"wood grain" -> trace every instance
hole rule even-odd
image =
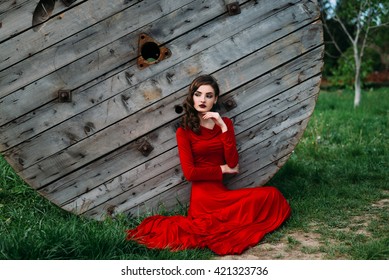
[[[186,208],[190,194],[190,184],[183,176],[177,154],[175,132],[181,116],[175,109],[186,97],[188,85],[198,74],[211,73],[220,83],[220,113],[233,119],[240,156],[240,174],[225,177],[225,184],[232,189],[264,185],[284,165],[302,136],[314,109],[319,91],[323,61],[323,33],[317,1],[290,0],[239,1],[241,13],[233,16],[228,14],[224,1],[198,0],[170,1],[108,1],[97,0],[92,1],[77,1],[70,7],[61,6],[57,0],[52,16],[36,33],[31,26],[31,18],[38,1],[1,1],[0,6],[0,108],[0,151],[15,170],[30,186],[53,203],[70,212],[100,220],[110,216],[150,214],[163,209]],[[139,36],[143,32],[171,51],[170,57],[144,69],[137,66]],[[60,103],[58,97],[58,90],[70,90],[72,97],[70,102]],[[153,148],[146,156],[138,149],[146,142]],[[238,105],[230,110],[222,104],[228,100],[232,100]]]

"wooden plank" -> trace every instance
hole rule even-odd
[[[69,202],[64,203],[60,205],[62,208],[73,212],[82,213],[104,203],[109,200],[114,198],[126,191],[136,201],[140,200],[143,201],[145,195],[149,195],[155,186],[176,184],[182,181],[180,172],[178,167],[179,163],[176,149],[171,149],[161,156],[151,159],[146,163],[138,166],[129,171],[118,176],[100,185],[84,194]],[[168,179],[167,178],[168,183],[160,181],[160,174],[165,172],[169,172]],[[153,179],[155,183],[146,185],[145,180],[145,176],[149,179]],[[164,158],[163,163],[159,158]]]
[[[130,1],[114,0],[110,1],[98,0],[86,1],[80,5],[75,6],[66,12],[66,17],[62,18],[54,17],[47,21],[44,27],[38,33],[31,29],[2,43],[2,52],[0,58],[0,71],[23,60],[63,40],[64,38],[72,36],[84,29],[112,16],[120,11],[137,4]],[[115,37],[114,33],[107,37]],[[161,8],[165,1],[161,3]]]
[[[290,125],[288,121],[282,120],[285,116],[278,117],[274,126],[274,120],[266,120],[265,116],[269,115],[269,111],[277,107],[283,108],[287,106],[292,106],[299,102],[310,98],[314,91],[310,91],[298,92],[307,87],[307,83],[312,83],[316,82],[317,86],[321,77],[316,77],[314,80],[306,82],[292,89],[277,95],[272,99],[265,96],[258,96],[257,92],[262,90],[257,88],[262,86],[262,83],[256,83],[256,86],[252,86],[244,90],[245,95],[240,98],[246,102],[239,103],[239,110],[235,110],[234,114],[251,106],[252,100],[251,96],[256,96],[262,109],[255,108],[250,109],[247,114],[248,120],[245,119],[246,113],[241,117],[235,117],[237,130],[239,133],[239,127],[246,127],[254,126],[248,122],[263,120],[266,125],[270,127],[273,122],[273,129],[267,127],[263,132],[264,124],[259,125],[258,132],[255,129],[248,132],[242,132],[238,139],[245,144],[239,144],[241,151],[248,150],[248,143],[252,146],[261,139],[264,139],[266,147],[268,144],[267,139],[276,135]],[[143,176],[143,180],[147,181],[149,177],[154,177],[154,172],[159,173],[162,168],[171,168],[171,164],[176,164],[179,170],[178,158],[175,149],[174,152],[168,151],[168,157],[164,154],[152,159],[145,165],[141,165],[127,172],[121,174],[117,178],[104,183],[93,190],[88,190],[83,194],[69,204],[64,207],[66,209],[80,213],[89,209],[99,203],[103,202],[111,197],[116,197],[122,192],[129,193],[123,197],[132,197],[132,204],[138,201],[134,195],[140,191],[133,191],[135,187],[143,189],[145,184],[141,181],[137,180]],[[251,118],[250,111],[259,111],[261,116],[257,118]],[[151,169],[152,175],[143,172],[150,167],[154,167]],[[56,197],[63,199],[65,194],[69,198],[69,190],[64,194]],[[288,100],[290,96],[291,93],[295,98],[292,101]],[[132,158],[135,156],[127,154],[127,158]],[[118,188],[118,179],[122,187]],[[295,80],[298,80],[299,75],[295,75]],[[236,96],[237,93],[232,93],[228,95]],[[175,144],[175,138],[170,143]],[[170,163],[165,167],[163,163]],[[315,71],[320,71],[320,66]],[[79,184],[83,181],[80,177]],[[286,114],[290,115],[290,109]],[[301,122],[298,118],[296,122]],[[280,114],[275,111],[274,114]],[[107,159],[106,162],[112,162]],[[162,135],[163,131],[158,134]],[[155,145],[159,146],[160,142]],[[271,76],[275,76],[273,72]],[[299,114],[298,117],[304,114]]]
[[[31,28],[33,11],[39,2],[39,0],[26,0],[20,1],[10,0],[0,1],[0,23],[1,27],[0,39],[0,43],[7,39],[8,39],[29,28]]]
[[[120,52],[122,56],[126,55],[128,60],[136,58],[137,54],[136,48],[138,37],[136,37],[129,49],[128,43],[122,37],[138,29],[143,26],[147,26],[157,19],[172,12],[188,2],[194,0],[186,0],[167,7],[163,7],[163,14],[159,13],[159,3],[156,2],[152,7],[145,4],[133,6],[98,23],[52,46],[0,73],[0,77],[3,81],[0,88],[2,96],[24,87],[32,82],[53,72],[59,72],[60,76],[56,81],[49,80],[51,85],[50,92],[57,82],[60,88],[67,86],[72,88],[77,87],[77,83],[73,85],[73,78],[79,71],[78,66],[73,66],[73,71],[63,70],[61,68],[78,59],[82,58],[86,55],[93,53],[92,57],[84,58],[84,65],[85,69],[91,68],[90,64],[95,61],[93,67],[105,67],[104,63],[100,66],[99,63],[104,61],[103,58],[120,59]],[[140,14],[140,17],[133,17],[133,13]],[[122,18],[129,18],[124,23]],[[121,48],[118,53],[115,50],[120,47]],[[106,46],[110,44],[114,45],[108,47]],[[114,40],[118,43],[113,44]],[[115,34],[109,36],[106,34]],[[99,53],[96,51],[102,49]],[[109,53],[104,55],[105,51]]]
[[[140,137],[144,134],[144,128],[151,130],[170,120],[176,116],[174,111],[169,112],[161,111],[164,107],[175,102],[177,97],[173,95],[165,99],[163,104],[156,104],[143,110],[142,114],[132,115],[120,122],[106,129],[91,136],[84,141],[80,141],[65,150],[45,159],[21,172],[22,177],[28,180],[33,179],[37,181],[42,186],[83,165],[127,143]],[[287,45],[291,46],[297,35],[293,34],[291,42],[289,37],[284,38],[285,45],[281,43],[282,41],[277,42],[277,46],[270,45],[268,49],[277,54],[277,47],[281,49],[285,49]],[[263,50],[260,53],[266,57],[269,53]],[[303,51],[302,45],[299,45],[298,52]],[[109,134],[112,140],[106,139]],[[263,67],[266,67],[266,63],[263,63]],[[270,62],[268,67],[272,67]],[[293,57],[289,55],[288,59]],[[249,61],[250,57],[245,59]],[[282,60],[283,55],[279,58]]]
[[[273,163],[280,158],[291,153],[302,135],[315,106],[315,98],[308,97],[297,105],[299,106],[294,106],[274,116],[268,120],[265,127],[261,124],[250,130],[246,133],[243,133],[238,137],[244,145],[249,147],[241,152],[242,158],[240,162],[241,169],[241,174],[227,184],[233,188],[237,186],[242,187],[246,187],[246,185],[241,183],[241,179]],[[244,142],[248,134],[255,134],[260,135],[260,140]],[[256,178],[254,185],[261,185],[267,182],[261,181],[269,178]],[[317,96],[319,88],[311,92]],[[320,79],[318,76],[315,80]],[[250,186],[252,183],[250,178]],[[278,171],[278,168],[273,171]]]
[[[63,68],[39,81],[35,84],[27,87],[2,100],[3,104],[12,109],[0,113],[0,122],[14,121],[0,128],[0,144],[0,149],[4,150],[33,136],[91,107],[106,99],[111,95],[125,90],[130,86],[127,81],[128,73],[131,73],[131,84],[135,85],[141,80],[149,77],[158,71],[148,72],[139,71],[134,62],[118,75],[85,91],[79,90],[73,91],[74,106],[64,106],[54,100],[45,106],[39,107],[44,103],[53,98],[53,90],[58,90],[63,86],[62,77],[66,77],[67,72],[70,76],[64,80],[71,80],[75,87],[79,78],[79,83],[94,76],[101,75],[104,70],[115,66],[105,65],[100,71],[98,66],[90,61],[100,61],[107,57],[112,57],[111,50],[115,50],[115,55],[119,59],[114,59],[119,65],[127,54],[127,41],[137,41],[137,37],[132,39],[130,35],[118,43],[120,47],[115,44],[105,47],[102,51],[83,58],[68,66]],[[187,51],[187,55],[180,55],[182,49],[186,50],[189,39],[198,36],[194,31],[174,41],[171,46],[175,59],[160,63],[158,70],[160,72],[200,50],[199,46],[203,49],[221,40],[222,35],[234,34],[234,30],[246,26],[251,23],[250,16],[259,21],[264,17],[251,8],[254,3],[250,2],[247,7],[246,21],[242,21],[235,17],[227,17],[224,28],[218,21],[214,21],[201,28],[207,31],[206,40],[201,40],[201,44],[197,44]],[[212,17],[225,10],[225,6],[213,7],[205,10],[203,6],[198,7],[191,2],[187,9],[193,11],[194,15],[198,15],[198,9],[207,11],[202,13],[201,21],[196,20],[196,25],[200,24]],[[162,39],[171,40],[170,29],[154,31],[150,29],[151,33],[159,33]],[[195,26],[191,15],[185,10],[183,15],[189,16],[189,23],[185,23],[186,29],[182,29],[182,33]],[[164,20],[159,20],[153,24],[159,26],[166,26],[171,17]],[[75,69],[89,69],[83,74],[74,76]],[[39,108],[18,119],[13,119],[35,107]],[[31,94],[30,90],[34,90],[34,100],[28,99],[22,97]],[[36,122],[41,122],[46,125],[37,127]],[[262,9],[264,14],[268,14],[267,9]],[[178,13],[177,18],[182,15]],[[214,13],[210,12],[215,9]],[[210,4],[206,2],[204,5]],[[218,36],[211,35],[218,34]]]
[[[102,185],[107,183],[129,170],[137,167],[143,165],[149,166],[152,159],[155,155],[162,154],[171,149],[176,145],[175,134],[175,127],[172,123],[167,123],[158,131],[151,131],[145,138],[154,145],[154,150],[148,157],[144,157],[138,150],[139,143],[132,142],[110,154],[93,162],[87,166],[81,169],[71,173],[64,177],[43,188],[39,189],[43,196],[50,197],[55,204],[62,205],[74,200],[78,196],[93,190],[97,186]]]
[[[242,155],[242,159],[246,161],[246,155],[253,153],[257,154],[258,156],[254,161],[252,165],[243,164],[244,167],[239,176],[234,176],[227,181],[226,184],[229,189],[247,188],[249,187],[262,186],[266,184],[282,166],[285,160],[289,157],[292,152],[287,146],[295,146],[300,138],[304,131],[302,128],[305,128],[309,121],[309,117],[298,122],[280,133],[277,137],[290,137],[287,140],[283,139],[278,140],[284,141],[280,143],[280,148],[277,146],[273,146],[269,147],[269,142],[273,144],[276,143],[278,144],[276,139],[271,138],[267,140],[265,146],[262,151],[259,146],[252,147],[252,148]],[[284,135],[280,134],[286,132]],[[289,136],[293,134],[293,137]]]
[[[181,207],[185,208],[189,205],[190,193],[190,183],[184,182],[163,192],[148,200],[141,202],[140,204],[128,209],[122,207],[118,209],[111,205],[101,209],[93,209],[82,214],[93,219],[102,220],[107,217],[107,207],[113,210],[112,216],[119,215],[137,216],[142,215],[151,215],[155,213],[160,213],[161,209],[173,211]],[[261,181],[267,181],[272,177],[268,175],[273,174],[275,168],[271,165],[269,165],[261,169],[254,175],[254,181],[246,187],[255,187],[255,179],[262,178],[266,178]],[[289,157],[289,154],[273,162],[280,167],[283,166]]]
[[[117,207],[111,207],[113,210],[112,216],[120,214],[135,216],[142,214],[148,213],[151,215],[154,213],[162,213],[159,211],[168,210],[177,210],[181,207],[185,209],[188,202],[190,198],[190,185],[186,181],[178,185],[172,185],[162,192],[158,193],[153,197],[147,200],[145,200],[129,209],[126,203],[127,201]],[[107,212],[106,209],[101,209],[97,208],[82,214],[85,216],[97,219],[103,219]]]
[[[29,167],[32,163],[41,159],[43,154],[49,155],[76,142],[75,146],[81,145],[81,139],[86,137],[85,126],[80,127],[80,122],[83,123],[87,120],[94,120],[97,116],[108,115],[93,122],[94,127],[98,132],[100,124],[103,128],[106,124],[113,123],[119,120],[118,116],[123,117],[127,116],[129,111],[133,113],[135,105],[140,106],[144,105],[147,94],[155,92],[159,94],[158,98],[162,98],[164,94],[173,92],[177,89],[182,88],[187,83],[187,79],[181,82],[181,84],[177,82],[172,85],[166,78],[165,73],[157,79],[152,79],[142,84],[137,89],[144,94],[133,95],[128,95],[125,99],[128,103],[113,99],[111,99],[95,107],[101,110],[96,113],[92,111],[88,111],[84,114],[78,116],[55,128],[57,131],[50,130],[51,135],[47,136],[43,134],[20,146],[24,145],[29,148],[24,148],[18,147],[6,153],[12,157],[17,157],[16,164],[22,162],[25,167]],[[281,56],[280,60],[291,58],[293,52],[297,52],[297,56],[303,51],[307,42],[299,40],[301,35],[298,30],[298,32],[282,39],[285,45],[278,43],[266,48],[269,52],[261,51],[261,61],[265,60],[263,54],[268,55],[279,51],[277,55]],[[198,64],[197,69],[201,69],[201,64],[205,64],[207,57],[212,57],[214,61],[218,59],[222,64],[226,57],[221,56],[217,58],[213,54],[218,50],[211,47],[204,52],[204,58],[199,55],[192,57],[183,63],[181,63],[183,70],[179,72],[188,72],[188,62],[193,61],[189,64],[191,68]],[[124,130],[128,130],[128,127],[143,120],[138,120],[139,116],[130,116],[122,122]],[[105,133],[112,134],[104,130],[90,136],[88,139],[96,142],[99,136],[102,142],[104,137]],[[291,57],[285,57],[282,53],[288,45],[290,48],[295,42],[299,46],[292,49]],[[247,40],[251,40],[252,33],[245,32],[240,35]],[[141,132],[132,131],[129,135],[134,135],[131,139],[141,136]],[[111,132],[116,134],[119,130],[117,122],[114,127],[107,128],[115,131]],[[234,41],[226,40],[226,43],[234,45],[239,39],[237,36]],[[253,67],[257,66],[254,62],[257,56],[253,56],[251,62]],[[270,59],[267,64],[269,68],[273,65],[271,62],[273,58],[270,55]],[[114,110],[116,114],[106,115],[106,111]],[[158,83],[158,87],[164,89],[164,91],[156,89],[156,83]],[[129,141],[129,137],[123,136],[121,138],[125,137],[125,141]],[[215,62],[216,65],[208,66],[217,68],[218,64]],[[311,30],[315,30],[317,27],[313,25]],[[249,30],[255,32],[255,26]],[[18,149],[24,154],[22,157]],[[242,40],[241,45],[247,42]],[[155,102],[152,98],[149,103]],[[289,38],[287,43],[285,38]],[[320,36],[319,33],[314,36]],[[66,161],[71,159],[67,157]],[[18,169],[23,168],[20,165]],[[66,123],[68,127],[64,127]],[[78,129],[77,133],[74,129]],[[32,147],[36,142],[36,146]],[[44,146],[44,151],[41,151]]]
[[[0,128],[0,143],[6,143],[7,147],[11,147],[83,111],[110,97],[111,91],[102,91],[100,96],[96,99],[96,91],[99,85],[89,88],[94,84],[88,83],[86,92],[80,89],[73,91],[74,106],[64,106],[53,99],[53,94],[64,86],[63,80],[72,81],[72,87],[78,87],[88,81],[100,76],[111,69],[116,69],[127,60],[131,60],[131,64],[127,64],[122,74],[128,73],[128,68],[134,71],[131,79],[134,81],[151,76],[151,72],[138,71],[134,60],[137,56],[137,46],[139,33],[158,33],[155,40],[170,40],[216,17],[225,10],[225,6],[212,5],[212,8],[204,9],[210,2],[205,2],[202,6],[192,2],[176,11],[158,19],[149,25],[114,42],[74,62],[41,79],[35,83],[3,99],[2,103],[10,109],[6,111],[0,112],[0,123],[6,123],[13,120]],[[127,79],[122,75],[112,79],[118,81],[123,80],[124,85],[119,89],[116,82],[117,93],[129,87]],[[177,22],[175,32],[171,32],[169,23],[174,18],[187,19],[184,24]],[[174,60],[164,64],[165,68],[185,59],[187,57],[178,57]],[[178,44],[173,47],[174,54],[179,47],[186,48],[186,43],[182,45]],[[39,108],[15,120],[14,118],[33,109],[35,107]],[[31,90],[36,98],[27,100],[23,97],[32,93]],[[195,21],[191,19],[204,10],[201,18]],[[132,51],[128,54],[128,42],[130,42]],[[36,123],[45,123],[44,126],[36,127]],[[151,26],[157,26],[158,32],[153,30]],[[237,25],[237,20],[233,20],[233,24]],[[163,25],[170,28],[158,28]],[[216,21],[213,26],[220,26]],[[48,100],[52,101],[41,107]],[[81,69],[86,70],[78,74]],[[113,49],[115,55],[111,54]],[[19,100],[14,101],[15,97]]]
[[[137,173],[138,169],[128,172],[125,177],[123,175],[116,178],[108,183],[103,185],[84,195],[79,197],[74,201],[61,207],[67,210],[79,214],[83,214],[89,212],[102,213],[108,204],[112,209],[115,205],[115,211],[122,212],[135,207],[169,189],[175,187],[185,181],[179,165],[177,152],[175,148],[168,158],[170,161],[158,159],[159,163],[155,165],[159,167],[164,166],[160,162],[169,163],[169,168],[172,164],[173,167],[153,177],[141,172]],[[289,141],[291,145],[298,142],[296,138],[290,139],[290,132],[297,135],[300,131],[300,123],[303,122],[299,119],[295,120],[296,124],[289,126],[278,134],[263,141],[241,154],[241,166],[243,166],[243,173],[253,173],[253,169],[258,173],[258,171],[277,161],[278,157],[282,157],[291,152],[282,145],[277,148],[279,151],[275,154],[267,149],[269,141],[273,143]],[[228,182],[227,183],[231,189],[243,187],[240,182],[242,178],[238,177],[232,183]],[[261,185],[261,181],[268,178],[268,173],[258,175],[252,185]],[[242,142],[242,137],[238,137],[239,141]],[[137,176],[131,177],[132,174]],[[159,168],[156,172],[160,172]],[[117,180],[121,180],[119,184]],[[137,183],[139,179],[141,183]],[[255,159],[252,158],[255,154]],[[125,185],[130,183],[130,186]]]
[[[32,20],[34,11],[36,7],[40,0],[25,1],[27,0],[22,1],[8,0],[0,2],[0,20],[1,28],[0,39],[0,43],[1,43],[15,36],[17,36],[21,33],[32,28]],[[79,0],[74,3],[68,7],[63,4],[62,1],[56,1],[55,8],[52,14],[51,18],[63,18],[66,11],[74,6],[84,2]]]
[[[300,126],[303,122],[306,126],[307,121],[305,121],[311,114],[315,105],[309,97],[305,95],[306,99],[301,102],[306,113],[301,114],[301,109],[300,102],[291,105],[290,109],[285,110],[283,116],[277,116],[284,119],[280,122],[268,121],[269,129],[262,132],[269,136],[241,154],[240,166],[243,166],[243,174],[248,173],[253,173],[253,169],[257,171],[277,161],[281,158],[291,153],[290,147],[295,146],[303,131]],[[107,204],[118,213],[125,212],[129,209],[133,208],[154,197],[170,189],[184,181],[178,162],[177,150],[173,153],[169,153],[169,158],[176,166],[145,182],[137,185],[133,184],[131,175],[127,176],[127,179],[120,177],[122,188],[114,188],[118,184],[113,184],[110,191],[114,193],[113,198],[108,200]],[[64,206],[64,209],[80,214],[85,210],[91,209],[95,204],[84,196],[69,204]],[[96,213],[103,213],[107,206],[106,204],[102,204],[89,212]],[[243,133],[237,135],[237,140],[239,144],[246,140],[246,135]],[[269,144],[276,143],[277,153],[274,154],[274,150],[266,149]],[[236,176],[233,186],[241,185],[239,181],[239,176]],[[258,179],[263,180],[262,176],[257,175],[254,185],[259,185]],[[280,129],[279,133],[273,134],[276,129]],[[127,183],[131,183],[131,187],[127,189]],[[150,177],[143,173],[144,178],[150,178]],[[290,137],[291,132],[297,138]],[[316,84],[320,78],[316,77]],[[302,84],[295,89],[302,88]],[[94,199],[94,194],[89,197]],[[105,194],[102,198],[108,198]],[[286,114],[289,118],[284,118]],[[138,175],[142,173],[134,172]],[[110,188],[106,184],[105,188]],[[279,127],[282,123],[282,128]],[[160,163],[168,161],[165,160]]]
[[[120,212],[120,210],[116,208],[113,208],[112,216],[121,215],[131,216],[148,215],[152,215],[158,213],[162,213],[167,210],[172,211],[178,212],[180,210],[186,210],[190,197],[190,190],[191,192],[190,184],[185,182],[168,189],[165,191],[148,200],[144,201],[140,204],[130,209]],[[105,208],[103,211],[99,212],[95,209],[94,209],[83,214],[84,216],[92,218],[99,220],[102,220],[107,217],[107,212]]]
[[[175,115],[174,114],[170,114],[170,112],[166,112],[167,113],[165,114],[172,115],[173,119]],[[179,103],[177,102],[179,101],[175,101],[171,103],[176,104]],[[158,115],[159,115],[159,111],[157,109],[157,111],[153,113],[156,113]],[[151,113],[146,111],[145,113],[146,113],[146,115]],[[39,180],[39,181],[44,180],[44,178],[40,179]],[[185,96],[185,93],[181,94],[184,96]],[[37,173],[39,173],[40,173],[38,169]],[[151,115],[150,117],[152,117]],[[38,175],[40,174],[36,174]],[[75,163],[76,165],[76,162]]]
[[[98,212],[102,213],[107,206],[107,205],[114,206],[110,208],[116,210],[114,211],[122,212],[126,209],[132,208],[142,204],[142,202],[146,201],[153,198],[158,195],[172,188],[183,181],[182,179],[182,175],[178,168],[175,167],[155,177],[150,179],[144,184],[138,185],[127,192],[121,194],[113,198],[106,203],[108,204],[102,204],[95,208],[91,208],[90,212]],[[65,206],[64,209],[71,210],[72,208],[65,208],[68,206]],[[72,205],[68,205],[71,207]]]
[[[127,34],[135,31],[141,27],[149,25],[154,21],[173,12],[192,0],[172,2],[176,4],[175,5],[164,2],[166,7],[162,7],[163,13],[160,9],[160,5],[157,1],[151,6],[145,2],[131,7],[109,17],[94,25],[89,28],[83,30],[77,34],[59,42],[21,62],[1,72],[0,77],[2,81],[0,88],[1,96],[5,96],[14,91],[22,88],[41,78],[46,77],[44,81],[40,81],[39,86],[51,86],[45,90],[52,93],[55,88],[60,89],[64,87],[69,87],[73,89],[79,86],[81,82],[73,81],[81,69],[101,68],[97,75],[89,79],[92,79],[101,74],[104,67],[109,66],[105,71],[112,69],[114,66],[110,67],[108,63],[112,60],[122,63],[127,59],[131,60],[137,58],[137,45],[138,39],[137,35],[133,35],[129,38],[121,38]],[[70,63],[83,57],[82,65],[70,65],[69,69],[60,69]],[[54,72],[60,77],[54,75],[50,78],[45,76]],[[51,93],[50,98],[46,98],[46,103],[54,98]],[[22,92],[26,95],[28,92],[25,88]],[[139,17],[131,16],[138,13]],[[129,18],[123,22],[123,18]],[[104,59],[110,59],[107,63]],[[133,44],[128,45],[129,41]],[[167,22],[161,22],[166,25]],[[38,100],[42,99],[37,96]]]
[[[78,197],[93,190],[95,186],[103,185],[120,175],[123,181],[124,173],[151,160],[142,156],[137,149],[136,143],[133,142],[107,156],[96,161],[78,171],[72,173],[67,176],[40,190],[44,196],[50,197],[52,201],[60,205],[68,203]],[[299,60],[294,60],[262,76],[255,81],[248,84],[220,98],[221,102],[231,96],[235,96],[239,93],[238,100],[245,101],[233,110],[225,114],[230,117],[241,113],[245,111],[254,104],[259,104],[276,95],[280,92],[285,91],[299,83],[308,79],[320,72],[322,63],[318,62],[317,59],[324,49],[318,49],[305,55]],[[149,141],[153,144],[155,148],[149,157],[153,157],[173,148],[176,144],[174,126],[173,124],[166,124],[157,131],[153,131],[146,136]],[[249,139],[256,140],[260,137],[264,137],[261,133],[256,137],[256,132],[253,131],[247,134],[244,143]],[[239,121],[235,124],[237,133],[240,133],[245,127]],[[219,76],[219,72],[214,74],[219,80],[225,75],[229,76],[223,72]],[[127,179],[131,182],[133,174]],[[163,156],[161,164],[166,160]],[[265,128],[265,126],[261,126],[260,129]]]
[[[153,210],[163,205],[170,208],[177,204],[176,200],[188,201],[190,189],[179,168],[174,132],[179,116],[174,109],[186,96],[187,87],[192,78],[203,72],[212,73],[219,81],[222,91],[221,102],[233,97],[239,106],[227,113],[222,106],[222,113],[234,118],[239,150],[242,158],[240,174],[226,180],[231,189],[264,183],[284,164],[304,131],[314,107],[319,86],[323,49],[321,28],[317,6],[310,1],[303,1],[294,5],[285,0],[273,1],[260,2],[273,9],[265,9],[255,1],[249,1],[242,6],[245,17],[226,17],[224,11],[217,16],[213,15],[200,23],[182,23],[183,17],[173,18],[181,13],[197,18],[195,10],[177,10],[146,25],[140,26],[135,31],[147,30],[155,38],[161,38],[177,56],[142,71],[137,70],[134,60],[119,64],[125,58],[127,38],[131,40],[130,46],[135,54],[137,39],[134,31],[106,41],[108,45],[103,45],[88,49],[82,56],[69,53],[60,57],[60,69],[48,67],[45,73],[23,80],[28,71],[21,74],[24,78],[14,82],[15,89],[0,100],[0,106],[14,104],[6,108],[22,108],[15,114],[9,114],[3,127],[7,136],[0,141],[9,162],[29,184],[50,200],[66,210],[99,219],[120,213],[131,214]],[[60,75],[64,83],[74,80],[76,85],[72,90],[76,98],[73,103],[59,105],[54,103],[56,97],[48,86],[51,82],[59,81]],[[39,55],[57,49],[64,41],[49,43],[38,53],[8,68],[16,71],[22,65],[32,61],[40,62]],[[146,138],[155,148],[147,158],[137,148]],[[171,34],[168,17],[179,26],[180,32]],[[92,69],[89,73],[75,77],[80,69]],[[20,96],[38,97],[29,102]],[[46,119],[41,128],[35,125]],[[225,7],[219,2],[219,10]],[[92,43],[87,37],[84,42]],[[261,12],[259,19],[255,12]]]
[[[186,210],[190,196],[190,188],[189,184],[182,184],[166,191],[158,195],[152,199],[145,201],[135,207],[125,211],[124,214],[130,216],[136,216],[140,214],[148,213],[153,214],[168,210],[177,212],[183,208]],[[84,214],[94,219],[97,215],[89,212]],[[101,217],[101,213],[99,213],[98,216]],[[116,212],[113,213],[115,216]]]
[[[25,9],[28,10],[24,7],[27,5],[27,6],[32,3],[32,5],[34,8],[39,1],[39,0],[30,1],[28,0],[22,0],[18,1],[12,0],[2,0],[0,3],[0,18],[4,18],[7,13],[14,13],[16,9],[17,10],[21,10]]]

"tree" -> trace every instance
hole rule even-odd
[[[327,21],[330,19],[336,22],[350,43],[353,51],[354,77],[354,88],[355,92],[354,103],[354,107],[360,106],[361,96],[361,67],[366,47],[367,47],[369,37],[373,29],[388,27],[388,22],[381,22],[388,18],[388,5],[379,0],[337,0],[335,5],[330,0],[319,0],[320,4],[323,11],[325,11],[323,18],[324,26],[327,32],[332,40],[335,47],[343,56],[345,51],[341,49],[335,40]]]

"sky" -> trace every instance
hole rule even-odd
[[[333,7],[336,5],[336,0],[329,0],[329,1]]]

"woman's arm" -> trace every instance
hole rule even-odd
[[[222,180],[222,170],[220,166],[208,167],[195,167],[193,159],[193,156],[190,143],[185,131],[181,128],[178,128],[176,135],[177,142],[179,155],[180,160],[182,169],[185,177],[188,181],[213,180]]]
[[[206,120],[211,118],[214,122],[216,126],[217,125],[221,128],[222,132],[221,136],[220,136],[223,143],[224,152],[224,156],[227,165],[230,169],[234,169],[238,164],[239,159],[238,152],[236,146],[236,142],[234,128],[231,119],[225,117],[221,117],[218,112],[207,112],[201,117]],[[236,170],[232,172],[228,172],[228,169],[225,170],[222,165],[221,167],[223,173],[235,173]]]
[[[227,131],[223,132],[220,137],[223,143],[224,153],[225,160],[228,167],[233,168],[237,166],[239,161],[239,157],[238,152],[236,146],[236,141],[234,129],[232,121],[228,118],[224,117],[223,120],[227,127]]]

